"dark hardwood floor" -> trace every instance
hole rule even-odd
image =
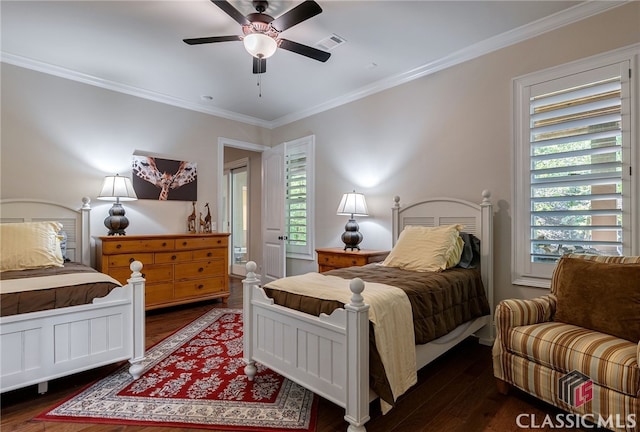
[[[561,429],[543,428],[539,425],[547,414],[554,416],[561,411],[514,389],[507,397],[498,393],[493,379],[490,347],[479,345],[475,339],[472,337],[419,372],[417,385],[401,398],[388,415],[381,415],[376,403],[372,403],[371,420],[366,424],[367,432],[455,431],[464,432],[484,431],[489,432],[523,431],[516,423],[517,415],[524,414],[534,416],[538,421],[536,431],[556,431]],[[6,393],[1,395],[1,432],[19,431],[24,432],[48,431],[57,432],[96,432],[105,431],[154,432],[188,430],[183,428],[149,427],[79,423],[42,422],[32,420],[35,416],[62,401],[88,384],[116,369],[119,365],[112,365],[51,381],[46,395],[38,395],[35,386]],[[151,346],[212,308],[219,307],[242,308],[241,282],[235,278],[232,282],[231,295],[227,302],[208,302],[156,311],[148,311],[146,321],[146,346]],[[316,432],[346,431],[347,425],[343,418],[345,410],[321,398]]]

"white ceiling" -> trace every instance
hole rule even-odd
[[[267,72],[261,76],[262,94],[260,98],[250,56],[239,41],[190,46],[181,41],[185,38],[241,34],[240,26],[209,0],[144,1],[14,1],[2,0],[0,4],[2,61],[167,103],[267,127],[274,127],[401,83],[615,6],[621,2],[537,1],[354,1],[317,0],[323,9],[322,13],[283,32],[281,37],[312,46],[334,33],[348,41],[331,51],[332,57],[324,64],[281,49],[267,61]],[[301,2],[273,0],[269,4],[268,14],[277,17]],[[230,0],[243,15],[254,11],[250,1]]]

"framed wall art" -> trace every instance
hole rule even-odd
[[[139,199],[193,201],[197,201],[197,164],[193,162],[164,159],[148,156],[133,155],[132,164],[132,181],[134,189]]]

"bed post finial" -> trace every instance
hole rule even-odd
[[[85,196],[86,197],[82,197],[82,201],[83,205],[82,204],[82,209],[90,209],[90,204],[91,200],[90,198]]]
[[[355,278],[350,281],[349,287],[352,293],[351,302],[350,304],[354,306],[364,306],[364,299],[361,294],[364,289],[364,282],[359,278]]]
[[[396,195],[396,197],[395,195],[393,199],[394,201],[394,207],[396,207],[396,208],[400,206],[399,201],[400,203],[400,197]]]
[[[491,192],[488,190],[486,189],[482,191],[482,198],[483,196],[482,205],[491,204],[490,198],[491,196]]]

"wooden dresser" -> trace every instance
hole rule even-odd
[[[389,253],[389,251],[373,250],[348,250],[346,251],[341,248],[322,248],[316,249],[319,271],[320,273],[334,269],[355,266],[361,266],[371,263],[383,261]]]
[[[116,236],[105,236],[96,238],[97,267],[100,271],[111,276],[125,285],[131,273],[129,266],[132,261],[137,260],[143,263],[143,274],[146,279],[145,302],[146,310],[216,298],[225,298],[229,296],[228,266],[228,234],[224,233],[206,234],[146,235]]]

